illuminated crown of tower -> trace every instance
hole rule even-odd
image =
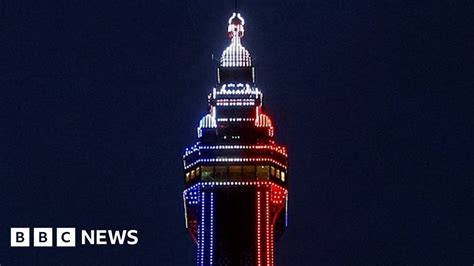
[[[227,67],[244,67],[251,66],[251,59],[250,54],[245,47],[243,47],[241,43],[241,39],[244,35],[244,26],[245,22],[239,13],[235,13],[229,18],[228,27],[228,35],[231,42],[229,46],[225,49],[221,57],[220,62],[220,66]]]

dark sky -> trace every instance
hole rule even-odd
[[[290,157],[290,226],[277,246],[277,263],[284,265],[472,265],[474,252],[472,164],[472,113],[473,63],[472,2],[435,4],[430,1],[266,1],[242,1],[239,8],[246,21],[244,44],[256,60],[258,86],[265,92],[265,107],[275,123],[277,140],[287,145]],[[0,1],[0,262],[1,266],[20,265],[194,265],[194,245],[184,226],[182,199],[182,151],[196,140],[196,125],[206,110],[206,96],[215,83],[213,55],[219,56],[227,44],[226,32],[227,20],[233,10],[233,1],[75,1]],[[9,247],[9,227],[75,227],[79,229],[138,229],[139,246],[85,246],[72,249],[13,249]]]

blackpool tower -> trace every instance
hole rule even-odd
[[[186,226],[197,245],[197,265],[274,265],[274,244],[282,234],[287,225],[288,191],[287,153],[285,147],[277,145],[274,140],[274,129],[270,117],[265,114],[263,106],[263,94],[256,85],[255,68],[249,53],[242,45],[245,22],[239,13],[233,13],[228,22],[228,35],[230,43],[223,53],[216,71],[217,77],[216,86],[208,96],[209,112],[201,119],[197,128],[198,142],[186,150],[183,156],[185,189],[183,193]]]

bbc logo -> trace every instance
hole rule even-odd
[[[33,234],[31,238],[33,239],[33,247],[53,247],[53,228],[33,228]],[[75,228],[56,228],[56,247],[75,247],[76,245],[75,238],[76,232]],[[30,228],[22,227],[24,228],[11,228],[11,247],[29,247],[31,243],[30,240]]]

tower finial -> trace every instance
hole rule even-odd
[[[230,18],[229,17],[228,25],[229,23],[228,30],[228,34],[230,39],[233,39],[235,36],[238,39],[242,38],[244,34],[244,26],[245,22],[244,20],[238,12],[234,12]]]
[[[251,61],[249,52],[241,45],[241,39],[244,35],[244,28],[245,22],[242,16],[237,12],[233,12],[232,16],[229,19],[228,24],[228,36],[231,42],[230,44],[224,51],[221,58],[221,66],[230,67],[251,66]]]

